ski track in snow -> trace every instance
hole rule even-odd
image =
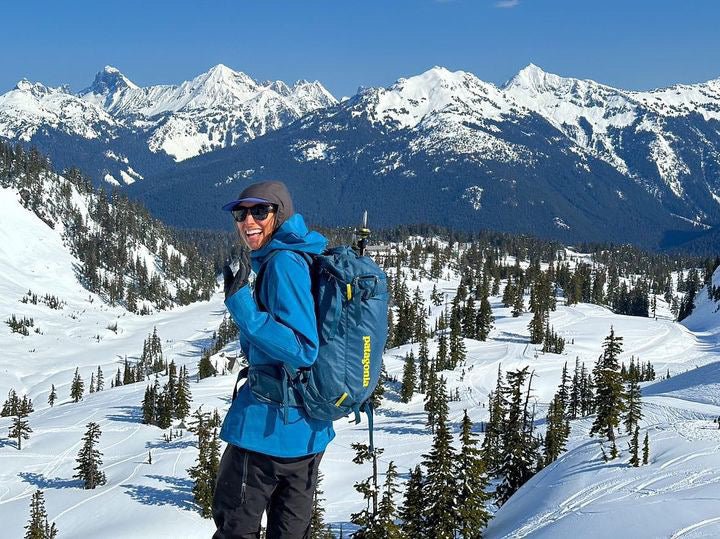
[[[676,532],[672,535],[670,539],[680,539],[678,538],[689,536],[691,533],[713,524],[720,523],[720,517],[714,517],[716,518],[705,519],[692,525],[686,527]]]

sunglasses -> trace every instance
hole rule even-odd
[[[244,222],[249,212],[253,217],[255,221],[263,221],[267,218],[269,214],[274,212],[275,210],[274,206],[270,205],[257,205],[249,207],[239,207],[231,212],[236,222]]]

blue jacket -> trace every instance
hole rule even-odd
[[[264,247],[251,253],[252,267],[256,274],[264,261],[268,260],[257,292],[260,303],[266,307],[266,311],[259,308],[248,286],[243,287],[224,301],[239,330],[241,347],[250,365],[286,363],[295,368],[310,366],[316,360],[319,344],[315,311],[308,263],[298,252],[318,254],[325,249],[327,240],[318,232],[309,232],[301,215],[294,214],[276,230],[271,239]],[[288,422],[284,423],[282,407],[257,401],[246,382],[240,389],[225,418],[220,435],[223,440],[238,447],[277,457],[299,457],[323,451],[335,435],[331,422],[310,419],[301,408],[288,408]],[[278,252],[268,259],[273,250]]]

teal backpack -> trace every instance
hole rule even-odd
[[[283,407],[286,422],[288,406],[302,407],[310,418],[333,421],[353,414],[356,423],[360,421],[360,411],[367,413],[372,447],[372,409],[370,398],[379,380],[382,367],[382,356],[387,339],[388,287],[386,275],[371,258],[359,254],[348,245],[330,249],[319,255],[300,253],[309,264],[317,319],[320,344],[317,359],[309,369],[295,369],[286,364],[279,367],[272,365],[252,366],[241,371],[239,378],[247,377],[250,388],[257,399]],[[254,289],[259,291],[259,284],[270,255],[258,272]]]

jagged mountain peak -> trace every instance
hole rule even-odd
[[[33,95],[36,98],[40,99],[43,97],[56,92],[61,92],[66,93],[68,87],[52,88],[38,82],[32,82],[25,78],[23,78],[15,85],[15,90]]]
[[[110,65],[106,65],[103,70],[97,73],[91,86],[80,92],[81,96],[87,94],[95,94],[105,96],[127,89],[131,89],[135,90],[139,88],[118,69]]]

